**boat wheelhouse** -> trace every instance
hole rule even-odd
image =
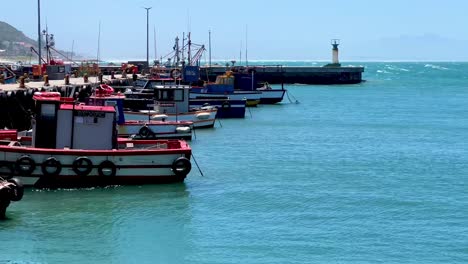
[[[124,106],[125,95],[121,94],[122,93],[113,94],[113,89],[111,90],[106,86],[100,85],[103,86],[100,90],[96,90],[96,94],[86,99],[87,105],[104,106],[114,106],[116,110],[116,117],[118,128],[118,137],[131,137],[134,139],[185,139],[189,140],[192,139],[192,134],[193,122],[189,121],[175,121],[159,120],[161,121],[151,120],[150,114],[146,120],[129,120],[125,119]]]

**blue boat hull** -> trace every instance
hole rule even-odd
[[[242,100],[210,99],[191,99],[189,102],[190,107],[199,108],[208,105],[213,106],[217,106],[218,110],[216,118],[244,118],[245,114],[246,100]]]

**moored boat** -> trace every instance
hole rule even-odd
[[[118,138],[116,129],[115,108],[111,106],[100,106],[78,105],[61,102],[59,93],[36,93],[34,97],[37,109],[33,127],[32,146],[23,146],[20,140],[6,140],[0,141],[0,174],[9,177],[16,175],[24,184],[39,187],[80,187],[91,186],[149,184],[177,182],[183,181],[191,169],[191,149],[185,141],[179,140],[144,140],[138,141]]]
[[[240,100],[236,100],[230,99],[227,97],[211,98],[207,98],[209,97],[201,99],[190,99],[190,107],[201,109],[212,107],[217,107],[217,113],[216,118],[245,118],[246,106],[247,99]]]
[[[287,90],[283,88],[283,86],[279,89],[274,88],[270,86],[267,82],[263,83],[263,86],[259,87],[257,85],[257,79],[255,74],[251,73],[233,72],[232,74],[235,79],[234,85],[236,90],[249,91],[256,91],[261,93],[260,98],[260,104],[273,104],[281,102]]]
[[[245,118],[245,109],[247,101],[246,99],[238,100],[231,99],[226,96],[222,96],[212,97],[206,96],[201,99],[189,99],[189,107],[190,111],[205,110],[211,109],[215,107],[217,108],[216,118]],[[151,80],[151,85],[146,85],[147,80],[137,80],[135,87],[127,88],[124,93],[126,97],[124,103],[124,107],[134,110],[149,110],[153,108],[154,104],[154,88],[149,88],[154,86],[153,82],[161,86],[166,86],[160,79]]]
[[[261,92],[255,91],[249,91],[235,90],[234,82],[235,80],[234,76],[228,71],[226,74],[218,76],[215,83],[207,83],[202,87],[192,87],[190,94],[190,99],[219,98],[221,99],[227,97],[234,100],[246,100],[246,106],[257,106],[260,102]]]
[[[274,104],[278,103],[282,101],[284,96],[287,91],[287,90],[282,88],[280,89],[275,89],[271,87],[268,83],[265,83],[261,88],[257,88],[257,91],[261,92],[260,104]]]
[[[141,103],[147,104],[147,110],[131,111],[125,111],[125,118],[131,120],[185,121],[193,122],[193,128],[201,128],[214,127],[217,113],[217,108],[212,106],[201,109],[191,109],[189,102],[189,96],[190,86],[186,85],[151,85],[152,80],[148,80],[147,87],[153,91],[153,97],[152,104],[148,104],[148,99],[133,98],[126,104],[132,109],[141,109]]]

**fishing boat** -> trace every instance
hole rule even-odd
[[[260,104],[274,104],[278,103],[282,101],[287,90],[282,87],[281,89],[276,89],[271,87],[270,83],[265,82],[263,86],[259,88],[255,89],[260,92],[261,92]]]
[[[254,72],[249,73],[247,72],[241,72],[237,71],[232,73],[235,79],[234,84],[234,90],[252,91],[256,91],[261,93],[260,100],[260,104],[273,104],[278,103],[282,101],[284,96],[287,91],[282,84],[280,89],[274,88],[268,83],[264,82],[260,88],[257,84],[257,80],[256,76]]]
[[[188,140],[192,139],[192,132],[193,122],[189,121],[173,121],[159,120],[161,121],[151,120],[150,114],[147,120],[126,120],[124,112],[124,107],[125,95],[120,93],[114,94],[114,89],[108,85],[102,83],[93,96],[86,98],[86,103],[89,105],[102,106],[112,106],[116,109],[118,130],[118,137],[131,137],[134,139],[184,139]]]
[[[231,99],[226,96],[219,96],[211,98],[207,96],[202,99],[189,99],[189,105],[190,111],[207,110],[217,108],[216,118],[244,118],[245,116],[246,99],[237,100]],[[166,79],[157,78],[159,79],[150,79],[150,81],[141,79],[137,80],[134,87],[130,88],[127,87],[123,92],[127,98],[124,102],[124,107],[134,110],[151,110],[154,104],[154,98],[155,92],[153,87],[165,86],[168,84],[174,83],[174,81],[171,82]]]
[[[237,100],[231,99],[228,97],[217,97],[211,98],[207,97],[202,99],[190,99],[189,103],[191,108],[202,109],[213,107],[217,107],[217,113],[216,118],[244,118],[245,116],[247,99]]]
[[[260,102],[261,92],[255,91],[249,91],[235,90],[234,83],[235,79],[231,72],[226,72],[226,74],[217,76],[215,83],[206,83],[203,87],[199,87],[193,86],[190,92],[190,99],[202,99],[209,98],[213,99],[218,98],[223,98],[227,97],[234,100],[246,100],[246,106],[257,106]]]
[[[131,110],[124,112],[126,119],[133,120],[142,120],[187,121],[193,122],[193,128],[203,128],[214,127],[217,113],[217,108],[213,106],[208,106],[201,109],[195,109],[190,107],[189,100],[190,86],[174,84],[159,85],[148,79],[145,89],[153,92],[150,97],[148,93],[146,98],[142,98],[142,94],[134,94],[125,93],[126,97],[124,108],[128,108]],[[146,106],[146,111],[142,109]]]
[[[36,115],[33,121],[32,146],[24,146],[21,142],[21,138],[12,136],[13,140],[6,140],[0,141],[0,174],[8,177],[17,176],[26,186],[47,187],[78,187],[116,185],[134,185],[179,182],[183,181],[191,170],[191,149],[185,141],[179,140],[144,140],[138,141],[118,138],[116,127],[116,109],[111,106],[93,106],[78,104],[63,103],[59,93],[50,92],[34,93],[34,99],[36,103]]]

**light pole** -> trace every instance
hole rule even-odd
[[[144,7],[145,10],[146,8],[147,16],[147,52],[146,56],[147,66],[149,69],[149,10],[153,7]]]
[[[41,37],[42,31],[41,33],[40,16],[40,0],[38,0],[38,55],[39,59],[38,61],[39,65],[42,65],[41,50]]]

